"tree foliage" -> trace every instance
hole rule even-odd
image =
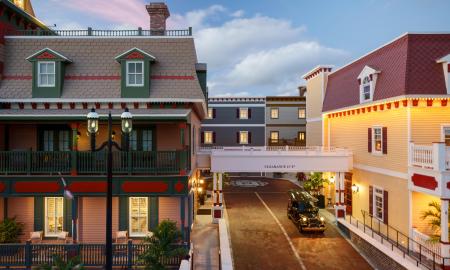
[[[16,243],[20,242],[19,237],[19,236],[23,234],[24,223],[20,222],[17,221],[15,216],[14,218],[6,218],[1,222],[0,223],[0,243]]]
[[[51,265],[44,265],[38,268],[38,269],[43,270],[81,270],[85,269],[82,263],[81,264],[81,260],[78,256],[70,258],[67,262],[62,259],[59,255],[53,255],[53,264]]]

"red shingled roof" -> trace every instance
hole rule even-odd
[[[380,100],[398,96],[415,94],[430,95],[434,94],[439,95],[446,94],[445,80],[442,65],[435,61],[449,54],[450,54],[450,34],[406,34],[392,42],[378,49],[340,69],[337,70],[329,75],[326,93],[323,106],[323,111],[329,111],[359,104],[359,83],[357,77],[366,65],[370,66],[382,72],[378,76],[373,101]]]

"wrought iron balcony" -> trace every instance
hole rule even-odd
[[[10,175],[33,174],[56,174],[60,172],[64,174],[105,174],[107,166],[107,155],[106,151],[91,152],[65,151],[61,152],[53,151],[0,151],[0,174]],[[113,152],[113,173],[118,174],[178,174],[189,169],[189,160],[188,151],[133,151],[127,152],[121,151]]]

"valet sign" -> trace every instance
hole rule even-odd
[[[265,166],[264,164],[264,169],[295,169],[296,166],[293,164],[266,164]]]

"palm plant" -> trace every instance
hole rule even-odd
[[[429,203],[428,202],[429,209],[422,212],[421,219],[424,220],[428,220],[429,225],[431,225],[431,229],[433,230],[434,234],[430,236],[430,241],[433,242],[439,242],[440,240],[441,218],[441,206],[438,201],[433,201]],[[449,227],[449,231],[450,233],[450,229]]]
[[[183,257],[187,255],[187,250],[183,248],[173,245],[181,240],[181,231],[176,227],[176,223],[170,220],[166,220],[161,222],[153,232],[153,238],[147,238],[143,241],[149,244],[149,248],[141,255],[139,256],[139,260],[143,263],[146,269],[157,270],[161,270],[166,269],[164,264],[161,259],[166,258]]]
[[[314,172],[310,174],[307,181],[305,181],[303,187],[308,191],[314,195],[318,195],[319,193],[320,188],[322,188],[324,183],[328,181],[327,180],[323,178],[323,173],[321,172]]]

